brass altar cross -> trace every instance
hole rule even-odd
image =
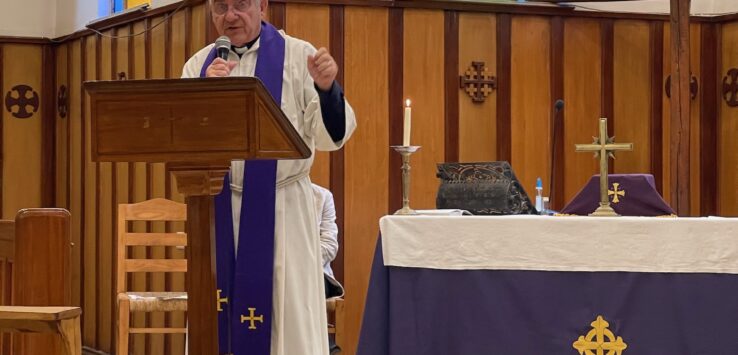
[[[617,144],[613,142],[614,137],[609,137],[607,131],[607,118],[600,118],[599,123],[599,137],[594,137],[594,142],[591,144],[575,144],[576,152],[594,152],[596,157],[600,157],[600,201],[599,206],[590,216],[619,216],[611,207],[608,195],[608,158],[614,158],[613,151],[629,151],[633,149],[633,143],[619,143]]]
[[[248,317],[243,315],[241,315],[240,320],[241,323],[244,323],[248,321],[250,324],[248,328],[248,329],[253,330],[257,329],[255,325],[256,320],[257,321],[263,323],[263,315],[257,316],[259,317],[255,316],[255,314],[256,308],[252,308],[250,307],[248,308],[249,312],[249,316]]]

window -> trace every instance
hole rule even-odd
[[[144,4],[150,4],[152,0],[98,0],[98,17],[105,17],[117,13],[121,12],[127,9],[132,8]]]

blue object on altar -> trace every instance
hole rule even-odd
[[[608,194],[610,201],[610,205],[616,213],[626,216],[656,216],[675,215],[674,211],[663,199],[656,189],[653,175],[647,174],[609,174],[608,179]],[[582,189],[564,208],[560,213],[578,215],[587,215],[593,212],[599,206],[600,196],[599,181],[601,175],[593,175],[588,182]]]

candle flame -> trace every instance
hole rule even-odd
[[[410,107],[411,105],[411,101],[410,99],[406,99],[406,103],[405,101],[406,107]]]

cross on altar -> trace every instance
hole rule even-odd
[[[633,149],[633,143],[613,143],[614,137],[609,137],[607,131],[607,118],[600,118],[599,123],[599,137],[593,137],[595,141],[591,144],[575,144],[576,152],[594,152],[596,157],[600,157],[600,205],[590,216],[619,216],[611,207],[608,195],[608,158],[614,158],[613,151],[629,151]]]

